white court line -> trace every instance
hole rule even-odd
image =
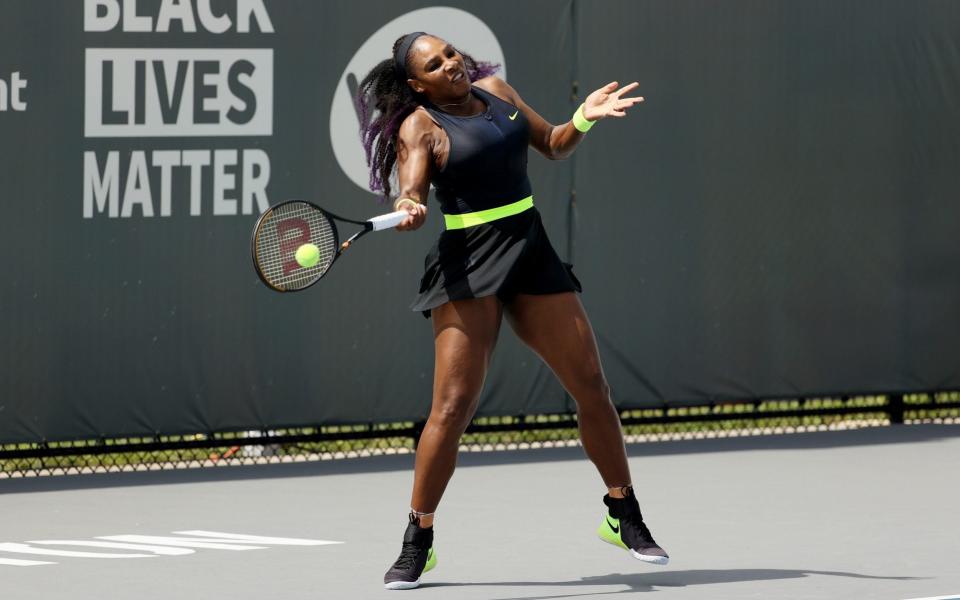
[[[189,530],[187,531],[177,531],[172,532],[179,535],[196,536],[203,538],[218,538],[220,542],[257,543],[268,545],[305,546],[317,546],[344,543],[337,541],[296,538],[260,536],[256,535],[238,534],[199,530]]]
[[[0,565],[17,566],[32,566],[43,565],[58,564],[53,562],[28,560],[18,559],[0,558]]]
[[[26,542],[30,544],[57,545],[122,549],[152,552],[159,555],[174,556],[186,555],[195,553],[197,551],[187,548],[181,548],[166,546],[153,546],[147,545],[116,542],[81,540],[35,540]]]
[[[111,536],[97,536],[97,539],[118,542],[147,545],[166,546],[175,546],[191,548],[238,551],[265,550],[267,546],[243,545],[237,543],[228,543],[223,540],[215,539],[174,537],[142,535],[113,535]],[[235,542],[235,540],[228,541]]]
[[[951,595],[947,596],[941,596],[933,597],[919,598],[905,599],[908,600],[960,600],[960,595]]]
[[[0,551],[13,553],[52,556],[83,558],[112,559],[145,558],[152,558],[156,555],[129,553],[124,554],[85,552],[49,549],[45,549],[33,547],[27,544],[13,543],[0,543]]]
[[[175,531],[176,536],[130,535],[99,536],[94,540],[64,540],[60,539],[36,540],[25,543],[12,543],[0,542],[0,552],[70,558],[109,559],[150,558],[160,556],[178,556],[195,554],[197,549],[244,551],[265,549],[276,546],[319,546],[345,543],[338,541],[253,535],[201,530]],[[8,558],[0,557],[0,565],[24,567],[31,566],[58,564],[54,562]],[[44,548],[39,546],[58,546],[129,550],[151,553],[115,553],[69,550],[58,548]]]

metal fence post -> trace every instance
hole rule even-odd
[[[888,410],[891,424],[904,424],[904,395],[899,393],[897,394],[890,394],[888,397]]]

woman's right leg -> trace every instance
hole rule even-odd
[[[502,315],[502,306],[495,296],[449,302],[432,311],[435,342],[435,370],[432,408],[417,448],[411,508],[417,515],[411,514],[400,556],[383,577],[386,589],[410,589],[418,586],[421,574],[433,568],[436,563],[436,556],[433,551],[433,516],[455,467],[460,437],[472,418],[476,409],[485,376],[497,337]]]
[[[501,323],[502,306],[496,296],[448,302],[432,311],[435,342],[435,367],[432,408],[417,448],[411,509],[420,513],[434,513],[455,467],[460,437],[470,422],[475,412]],[[426,514],[420,521],[422,527],[431,527],[433,514]]]

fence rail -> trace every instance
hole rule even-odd
[[[8,444],[0,446],[0,479],[32,476],[155,470],[307,461],[414,452],[423,428],[423,422],[361,424],[246,431],[219,432],[185,435],[49,442],[34,444]],[[707,405],[623,410],[620,416],[628,442],[786,433],[846,428],[933,422],[960,424],[960,392],[947,391],[925,393],[715,402]],[[576,414],[520,415],[477,419],[468,428],[461,441],[463,450],[493,450],[578,444]]]

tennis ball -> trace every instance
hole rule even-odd
[[[320,261],[320,253],[317,246],[311,243],[302,244],[296,251],[295,256],[296,261],[301,267],[308,268],[315,266]]]

